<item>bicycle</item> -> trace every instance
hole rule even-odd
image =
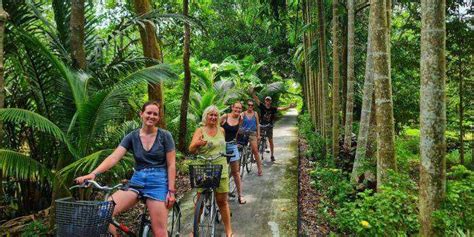
[[[264,159],[264,153],[268,153],[270,151],[267,151],[267,144],[268,134],[269,130],[273,127],[271,124],[268,124],[264,125],[260,125],[261,137],[258,145],[258,149],[263,163]]]
[[[223,156],[228,158],[234,155],[221,154],[210,157],[206,157],[201,155],[197,155],[190,158],[195,159],[200,159],[205,161],[205,164],[201,165],[190,165],[189,170],[191,186],[193,188],[201,188],[203,189],[195,205],[193,225],[193,233],[195,237],[203,236],[207,237],[208,236],[214,237],[216,233],[215,234],[216,223],[219,223],[221,219],[214,193],[216,188],[219,186],[222,172],[222,165],[217,165],[210,163],[213,161]]]
[[[140,224],[138,234],[134,233],[130,228],[125,225],[118,222],[112,215],[115,204],[114,200],[108,200],[113,190],[121,190],[126,191],[130,189],[138,189],[143,188],[143,186],[131,184],[123,182],[112,187],[107,186],[103,186],[93,180],[86,180],[83,184],[71,186],[70,190],[78,188],[87,188],[91,186],[94,188],[104,192],[104,201],[78,201],[71,197],[56,200],[57,209],[56,218],[58,229],[57,236],[112,236],[108,232],[109,223],[128,236],[133,237],[139,236],[142,237],[149,237],[153,236],[150,219],[147,213],[146,204],[144,209],[136,219],[140,219]],[[181,213],[178,201],[177,200],[169,214],[168,223],[172,223],[168,227],[168,236],[180,236],[181,222]],[[139,198],[142,202],[146,202],[146,198],[139,194]],[[100,216],[99,221],[97,220],[96,216]]]
[[[254,132],[250,130],[244,130],[240,132],[241,137],[240,137],[238,146],[239,148],[240,155],[241,169],[241,178],[243,178],[244,174],[244,169],[249,173],[252,171],[253,165],[256,161],[254,157],[250,146],[249,139],[250,134]]]

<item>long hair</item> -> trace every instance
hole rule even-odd
[[[208,114],[212,112],[216,112],[218,116],[217,121],[217,126],[219,126],[220,122],[220,113],[218,107],[214,105],[210,105],[205,109],[203,113],[201,122],[201,126],[205,126],[207,123],[207,118]]]

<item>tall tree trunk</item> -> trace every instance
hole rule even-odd
[[[72,65],[75,69],[86,70],[87,65],[85,47],[84,49],[85,29],[85,0],[72,0],[71,5],[70,30],[71,34],[70,39],[71,55],[72,61]]]
[[[352,135],[353,110],[354,100],[354,84],[355,80],[354,63],[355,54],[354,56],[355,32],[355,0],[347,0],[348,16],[348,36],[347,43],[348,47],[347,54],[348,52],[347,63],[347,87],[346,110],[345,129],[344,144],[344,148],[350,152],[351,147]]]
[[[339,153],[339,144],[338,140],[339,134],[339,110],[340,112],[339,104],[340,103],[339,86],[340,75],[339,68],[339,53],[338,24],[338,0],[333,0],[332,11],[333,18],[332,21],[332,38],[333,46],[332,50],[333,66],[333,76],[332,99],[332,150],[333,158],[337,157]]]
[[[154,59],[162,63],[163,61],[163,57],[159,43],[156,33],[154,25],[149,22],[144,23],[145,28],[139,27],[140,34],[143,47],[144,56],[148,58]],[[158,100],[161,106],[160,111],[160,116],[159,127],[166,127],[165,121],[164,112],[164,100],[162,88],[162,83],[158,83],[160,84],[148,85],[148,94],[149,100]],[[135,11],[137,15],[143,15],[153,10],[152,8],[150,0],[134,0]]]
[[[318,15],[319,37],[320,58],[321,66],[321,112],[323,124],[322,123],[323,132],[322,134],[324,138],[329,139],[329,136],[331,128],[330,123],[331,125],[331,118],[329,106],[328,79],[327,53],[326,50],[326,37],[325,22],[324,7],[323,0],[317,0],[318,10]]]
[[[464,128],[463,126],[464,114],[463,97],[464,91],[462,67],[462,60],[460,56],[459,61],[459,116],[460,142],[460,148],[459,152],[460,156],[460,163],[464,165],[464,137]]]
[[[342,42],[342,49],[341,56],[342,54],[341,67],[341,75],[342,95],[341,99],[342,98],[341,102],[342,108],[341,107],[342,115],[342,123],[341,121],[342,126],[345,126],[346,116],[347,94],[347,71],[348,49],[348,38],[347,14],[343,14],[342,21],[342,38],[341,36]]]
[[[373,69],[375,87],[377,135],[377,189],[379,189],[387,179],[387,171],[390,169],[397,170],[394,147],[394,125],[393,112],[392,91],[390,73],[388,42],[389,37],[388,17],[386,13],[386,0],[374,0],[371,4],[370,20],[373,21],[373,37],[370,42],[374,45],[372,54],[374,66]]]
[[[4,106],[5,96],[4,69],[4,63],[3,65],[4,57],[4,49],[3,44],[5,36],[4,29],[5,31],[5,26],[8,16],[7,12],[3,9],[3,0],[0,0],[0,109],[5,107]],[[2,170],[0,170],[0,196],[3,195],[3,187],[2,182],[3,184]],[[2,144],[3,140],[3,124],[0,120],[0,145]]]
[[[310,115],[311,119],[314,124],[314,120],[312,116],[312,112],[311,99],[312,93],[311,95],[310,80],[311,75],[310,68],[308,59],[309,57],[309,39],[308,32],[304,30],[303,34],[304,52],[304,58],[305,78],[304,82],[306,94],[305,98],[307,110]],[[308,24],[307,4],[307,0],[304,0],[302,9],[303,21],[305,25]]]
[[[362,170],[359,170],[366,156],[368,136],[369,132],[372,107],[372,101],[374,90],[373,72],[372,71],[373,65],[373,61],[372,54],[373,50],[371,40],[374,36],[373,25],[374,21],[369,21],[368,32],[367,52],[365,73],[365,77],[363,91],[363,96],[361,114],[360,122],[359,131],[357,142],[357,148],[351,176],[352,181],[355,181],[358,176]]]
[[[190,93],[191,79],[191,74],[189,62],[190,58],[190,27],[188,23],[184,23],[184,43],[183,56],[184,78],[184,89],[182,99],[180,115],[180,121],[179,142],[178,147],[181,152],[185,153],[186,149],[187,120],[188,106]],[[183,0],[183,15],[188,17],[189,7],[189,0]]]
[[[421,158],[420,173],[420,236],[432,236],[436,234],[432,224],[432,214],[440,205],[445,196],[446,184],[446,163],[445,159],[446,147],[445,135],[446,123],[446,106],[445,83],[446,71],[445,50],[446,44],[445,40],[446,34],[445,16],[446,6],[445,0],[421,0],[421,50],[420,75],[421,79],[420,98],[420,154]]]

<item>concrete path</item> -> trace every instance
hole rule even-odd
[[[248,203],[242,205],[238,204],[237,200],[229,200],[232,214],[232,227],[234,232],[234,236],[256,236],[260,237],[269,236],[296,236],[297,196],[297,131],[296,122],[297,112],[294,108],[287,112],[285,116],[276,123],[274,130],[275,156],[276,162],[274,163],[270,162],[269,154],[266,154],[263,170],[264,174],[261,178],[256,175],[256,167],[254,167],[252,172],[244,175],[243,184],[243,193]],[[181,199],[181,205],[183,212],[182,224],[183,236],[188,236],[192,229],[193,199],[195,192],[190,192]],[[225,236],[223,233],[224,225],[218,224],[218,236]]]

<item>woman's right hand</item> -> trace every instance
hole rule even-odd
[[[196,142],[197,147],[198,146],[199,147],[207,145],[207,141],[206,141],[201,138]]]
[[[96,177],[96,175],[92,173],[90,174],[78,177],[74,180],[77,184],[81,184],[85,182],[85,180],[94,180]]]

